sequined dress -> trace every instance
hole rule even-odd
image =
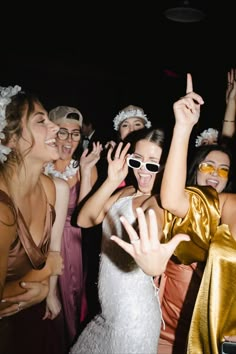
[[[101,304],[101,313],[94,318],[85,328],[71,349],[70,354],[86,353],[119,354],[156,354],[161,323],[161,315],[157,292],[153,284],[152,277],[148,276],[138,267],[133,259],[121,248],[116,243],[110,239],[111,234],[117,235],[127,241],[128,237],[119,219],[120,215],[125,215],[131,224],[134,224],[135,218],[132,207],[132,203],[133,197],[128,197],[120,198],[110,209],[103,222],[103,229],[102,248],[100,262],[98,286],[99,286],[99,297]]]

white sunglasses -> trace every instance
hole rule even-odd
[[[154,173],[158,173],[160,170],[160,164],[153,162],[143,162],[138,159],[131,156],[127,158],[127,162],[128,166],[134,169],[139,169],[143,166],[148,171]]]

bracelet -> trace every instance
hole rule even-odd
[[[230,122],[234,123],[236,121],[224,120],[222,121],[225,122]]]

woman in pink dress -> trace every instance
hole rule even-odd
[[[61,252],[64,262],[64,269],[63,274],[59,276],[59,287],[65,321],[65,326],[67,334],[66,341],[66,347],[69,348],[80,331],[81,322],[83,321],[86,314],[86,299],[84,285],[83,256],[82,253],[82,237],[81,228],[72,226],[71,219],[73,213],[79,201],[82,200],[91,189],[97,178],[97,173],[95,165],[100,156],[101,148],[100,143],[94,144],[92,152],[88,154],[88,148],[81,154],[81,130],[83,118],[81,113],[75,107],[59,106],[49,111],[49,119],[60,126],[57,135],[57,144],[60,156],[57,160],[48,164],[45,168],[45,174],[63,179],[67,182],[70,188],[69,202],[62,240],[61,248]]]

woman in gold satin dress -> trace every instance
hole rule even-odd
[[[162,275],[160,279],[156,278],[155,282],[160,288],[160,297],[163,319],[165,323],[161,330],[157,354],[161,354],[184,353],[186,349],[187,338],[194,306],[201,281],[203,272],[205,266],[205,262],[195,262],[187,265],[181,263],[176,256],[172,256],[168,263],[165,271]],[[205,145],[197,147],[188,170],[187,186],[198,185],[202,186],[211,185],[218,193],[225,192],[230,192],[232,189],[232,155],[228,147],[219,144]]]
[[[236,195],[227,193],[218,193],[211,187],[190,187],[185,189],[188,145],[193,126],[197,123],[200,115],[200,106],[204,103],[202,97],[193,92],[191,75],[187,74],[187,95],[174,103],[174,111],[176,120],[170,149],[163,177],[161,192],[161,198],[163,207],[168,210],[166,227],[171,226],[169,236],[173,235],[177,232],[186,232],[192,237],[186,248],[185,242],[176,249],[175,256],[184,264],[189,264],[196,261],[206,261],[206,265],[194,308],[188,339],[187,353],[194,354],[218,354],[222,343],[226,336],[232,336],[236,334],[236,309],[234,305],[236,300],[236,286],[233,280],[236,275],[236,225],[235,221],[236,203]]]

